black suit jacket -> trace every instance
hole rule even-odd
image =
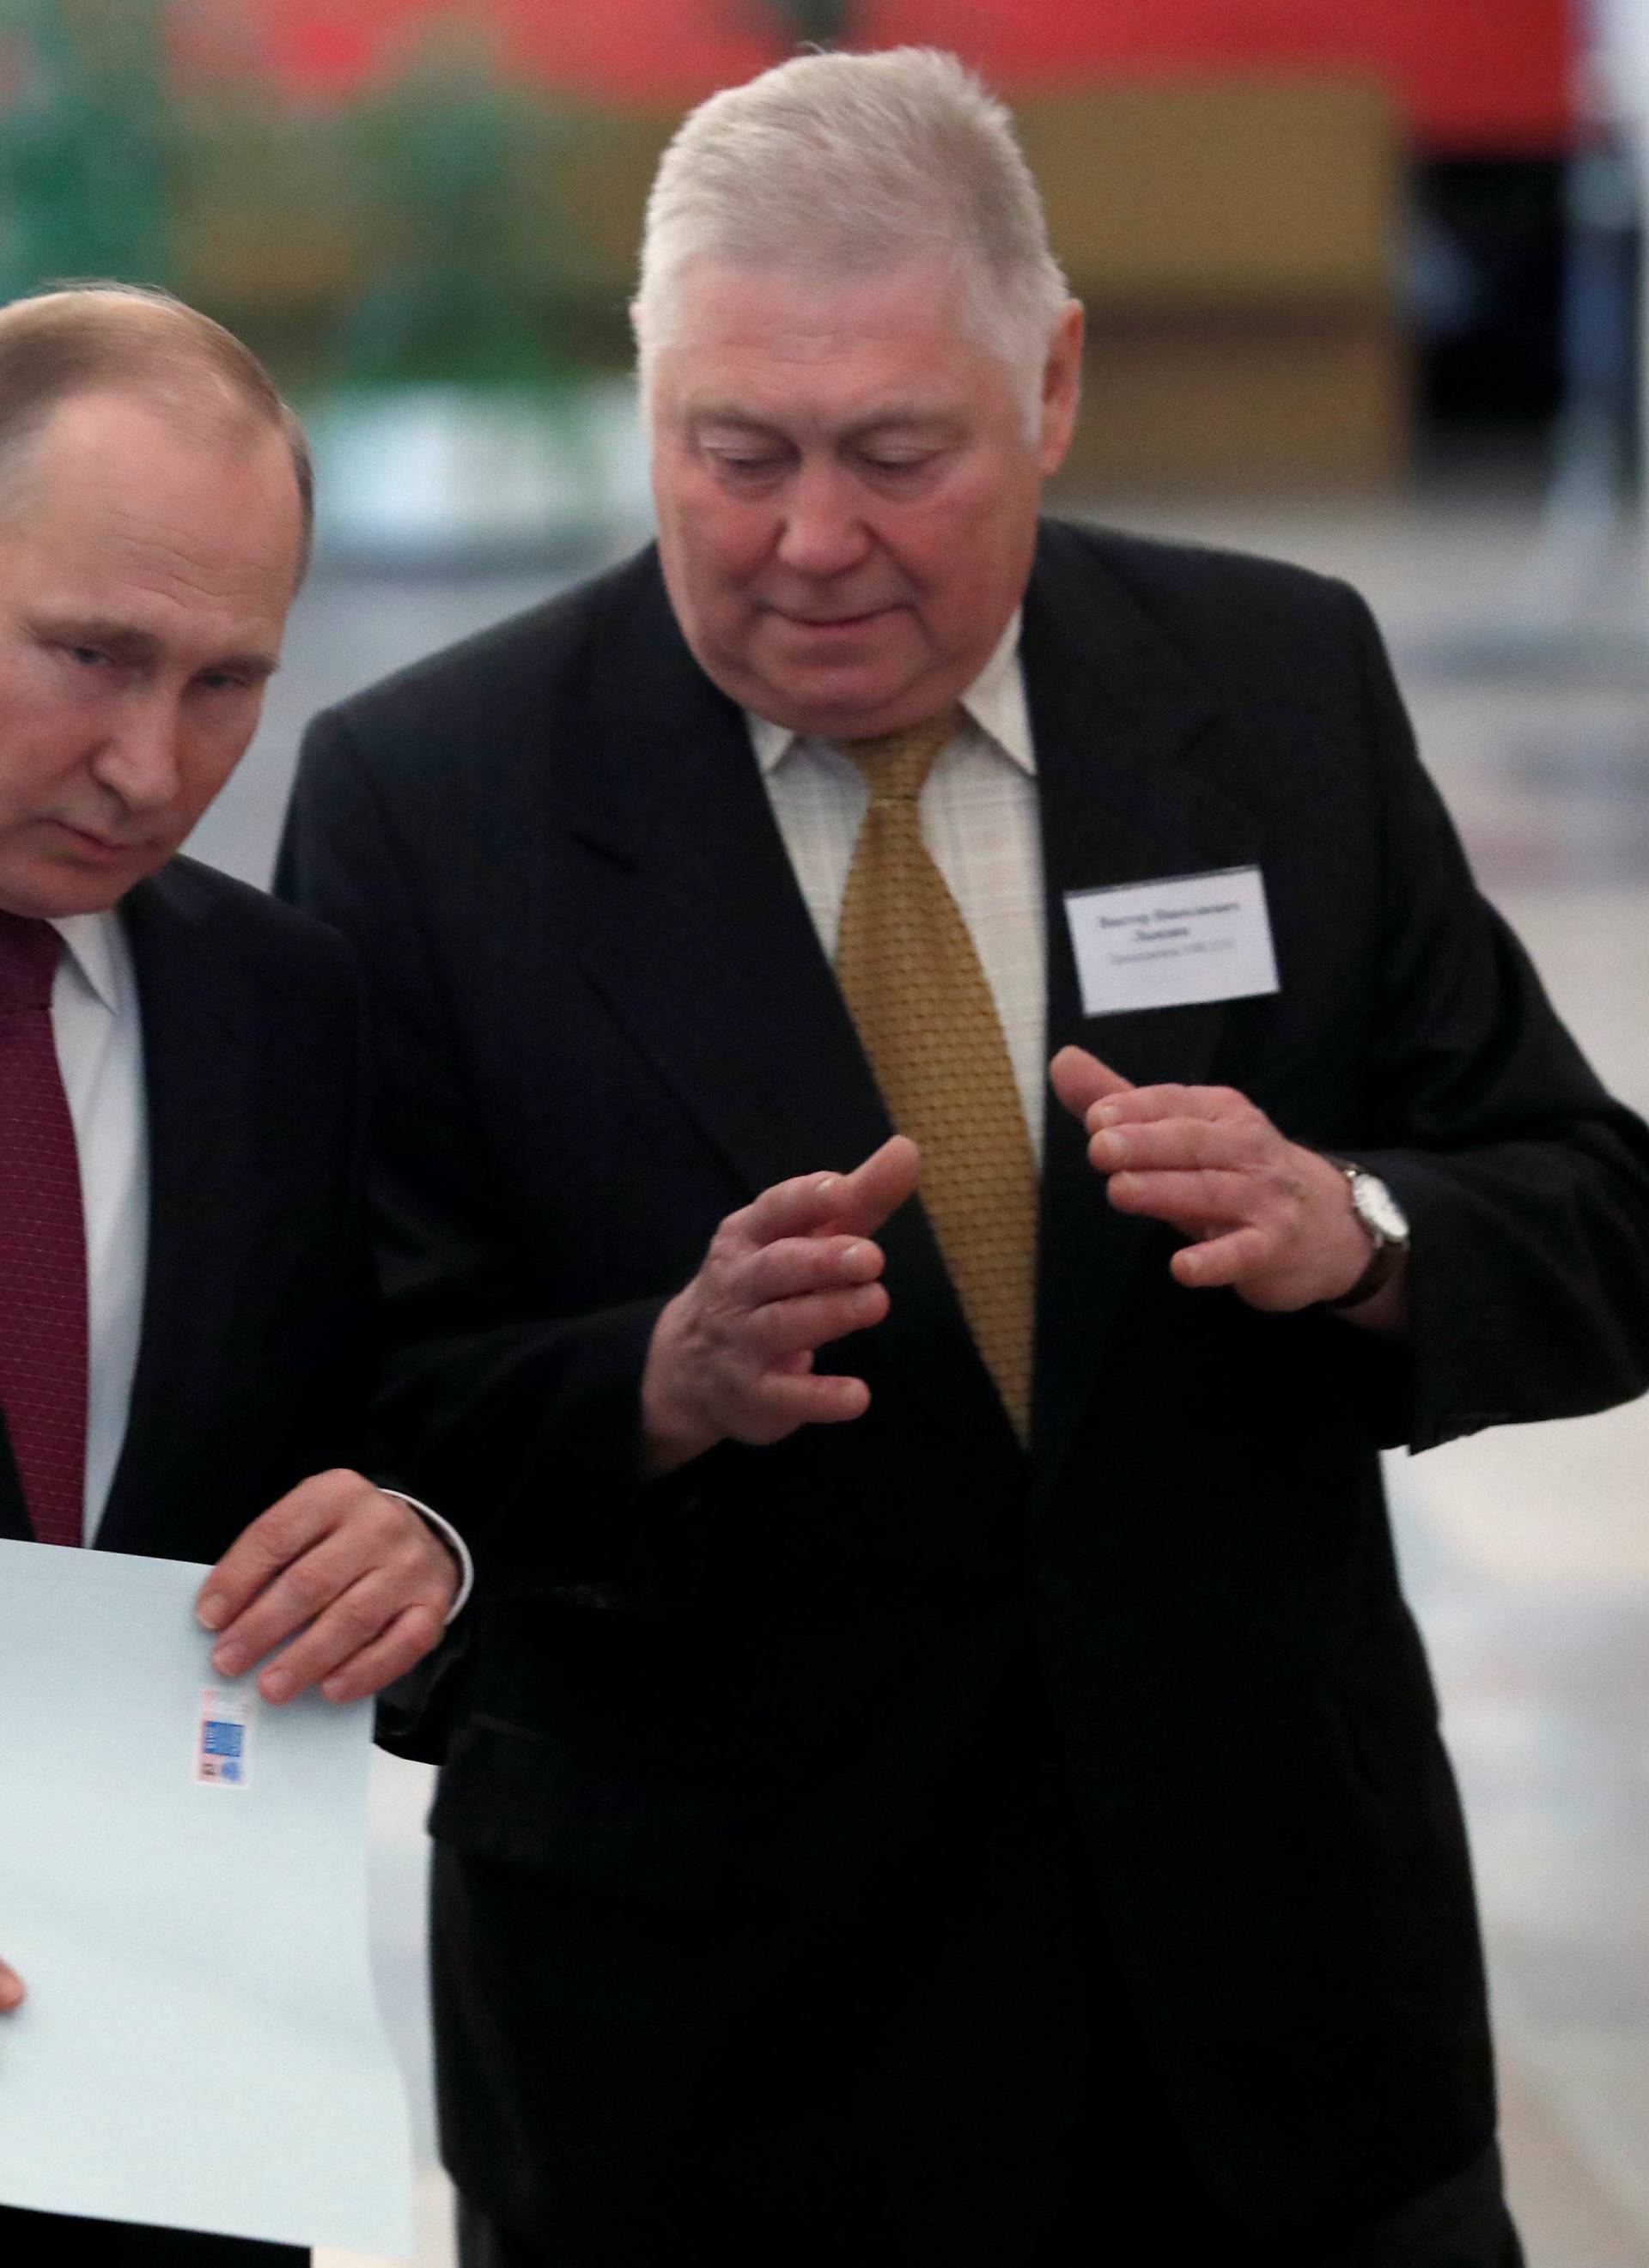
[[[362,1461],[376,1347],[362,1194],[364,1101],[358,987],[346,949],[320,924],[195,862],[180,858],[129,893],[122,906],[140,998],[149,1127],[150,1239],[140,1344],[125,1442],[95,1543],[102,1549],[212,1562],[251,1520],[309,1473]],[[0,1535],[29,1535],[15,1469],[0,1420]]]
[[[1481,1977],[1461,1825],[1423,1654],[1395,1579],[1375,1452],[1627,1397],[1649,1376],[1649,1141],[1579,1058],[1512,936],[1479,896],[1412,746],[1376,633],[1353,593],[1298,571],[1048,525],[1026,600],[1022,653],[1036,744],[1048,907],[1049,1049],[1079,1040],[1135,1080],[1228,1081],[1294,1137],[1368,1160],[1413,1222],[1412,1350],[1392,1348],[1321,1312],[1277,1317],[1171,1282],[1167,1231],[1108,1210],[1072,1123],[1049,1113],[1042,1199],[1034,1441],[1020,1453],[916,1204],[887,1230],[888,1320],[835,1353],[872,1386],[868,1416],[761,1451],[725,1446],[662,1490],[637,1483],[637,1381],[652,1323],[723,1215],[779,1177],[858,1160],[889,1127],[793,878],[738,713],[692,662],[651,556],[350,701],[311,728],[283,858],[283,884],[357,944],[379,1029],[376,1196],[393,1350],[385,1415],[418,1484],[461,1517],[482,1572],[461,1710],[436,1806],[438,2000],[446,2152],[460,2182],[515,2226],[572,2247],[657,2204],[708,2134],[784,2123],[900,2182],[918,2257],[993,2258],[1082,2080],[1045,1903],[993,1890],[997,1920],[967,1916],[1034,1838],[1021,1788],[1056,1771],[1088,1855],[1070,1940],[1110,1942],[1150,2056],[1219,2192],[1265,2228],[1343,2225],[1423,2190],[1484,2146],[1493,2117]],[[1255,863],[1263,867],[1282,980],[1277,997],[1085,1020],[1064,914],[1067,891]],[[850,2146],[819,2107],[824,2070],[860,2105]]]

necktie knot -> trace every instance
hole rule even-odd
[[[939,755],[954,735],[962,714],[954,703],[940,714],[887,734],[842,742],[843,751],[864,774],[873,803],[917,801]]]
[[[62,941],[56,931],[44,919],[20,917],[0,909],[0,1013],[15,1013],[49,1009],[53,983],[62,951]]]

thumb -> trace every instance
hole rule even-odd
[[[894,1135],[842,1179],[832,1200],[832,1218],[825,1226],[828,1233],[873,1235],[891,1214],[912,1195],[917,1186],[920,1159],[917,1145],[907,1137]]]
[[[26,1996],[26,1990],[22,1979],[4,1962],[0,1961],[0,2013],[8,2013],[20,2005]]]
[[[1097,1102],[1131,1089],[1133,1084],[1086,1050],[1071,1044],[1059,1050],[1049,1065],[1050,1080],[1060,1103],[1079,1122],[1085,1121],[1087,1111]]]

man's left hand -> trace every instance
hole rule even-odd
[[[1069,1046],[1055,1057],[1049,1071],[1058,1098],[1089,1131],[1089,1160],[1108,1181],[1108,1199],[1118,1210],[1163,1220],[1193,1240],[1173,1256],[1174,1278],[1189,1288],[1229,1287],[1255,1309],[1286,1312],[1341,1297],[1356,1285],[1370,1261],[1371,1241],[1351,1209],[1345,1177],[1327,1157],[1288,1140],[1255,1105],[1229,1088],[1165,1085],[1138,1089],[1085,1050]]]
[[[364,1699],[404,1674],[437,1644],[457,1587],[460,1572],[453,1556],[416,1511],[350,1470],[334,1470],[304,1482],[250,1523],[204,1580],[197,1599],[197,1616],[219,1635],[211,1666],[224,1678],[237,1677],[278,1646],[283,1649],[259,1676],[259,1691],[269,1703],[283,1703],[313,1684],[333,1703]]]

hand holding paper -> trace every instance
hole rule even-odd
[[[313,1684],[333,1703],[365,1698],[411,1668],[438,1640],[459,1580],[455,1560],[416,1513],[352,1472],[339,1470],[306,1480],[248,1526],[202,1585],[196,1611],[204,1627],[221,1632],[211,1665],[223,1677],[237,1677],[286,1639],[292,1641],[258,1679],[261,1697],[278,1705]]]
[[[4,1962],[0,1962],[0,2014],[8,2013],[18,2007],[26,1996],[26,1989],[22,1980]]]
[[[1189,1288],[1229,1287],[1256,1309],[1286,1312],[1338,1297],[1356,1285],[1369,1260],[1369,1241],[1351,1209],[1345,1178],[1327,1158],[1287,1139],[1255,1106],[1231,1088],[1167,1085],[1138,1089],[1086,1050],[1069,1046],[1054,1057],[1049,1072],[1058,1098],[1089,1132],[1088,1159],[1107,1181],[1109,1201],[1117,1210],[1164,1220],[1194,1240],[1174,1254],[1170,1266],[1177,1281]]]

